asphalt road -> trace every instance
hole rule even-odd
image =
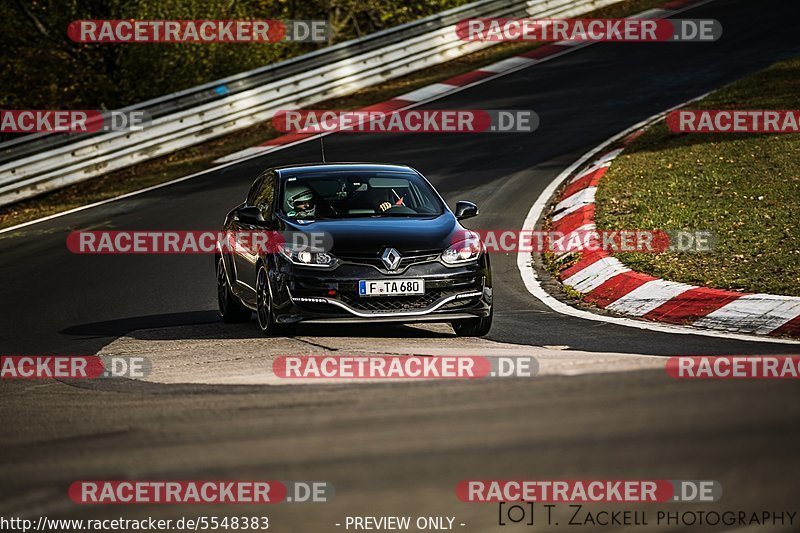
[[[328,479],[338,487],[335,503],[316,506],[285,506],[267,510],[284,531],[332,531],[345,514],[453,514],[468,525],[463,530],[488,531],[496,527],[496,508],[458,503],[452,488],[458,480],[469,477],[718,479],[725,489],[724,507],[758,511],[796,505],[798,387],[791,383],[684,383],[668,380],[660,370],[633,373],[543,378],[531,381],[271,388],[267,387],[139,384],[110,389],[62,384],[0,384],[2,426],[0,465],[0,514],[120,515],[120,508],[75,508],[63,495],[70,481],[84,477]],[[325,138],[328,160],[397,162],[412,165],[428,177],[452,206],[459,198],[478,202],[482,213],[469,226],[484,229],[518,229],[539,192],[562,170],[586,150],[624,128],[666,108],[800,52],[794,21],[800,12],[794,1],[716,1],[682,15],[687,18],[717,18],[724,26],[724,37],[716,43],[598,44],[430,103],[431,108],[534,109],[542,119],[539,130],[531,134],[429,135],[373,136],[343,133]],[[65,236],[74,229],[218,229],[225,212],[242,199],[252,179],[266,166],[318,160],[318,145],[309,142],[184,182],[0,236],[1,345],[3,354],[92,353],[133,330],[180,327],[216,322],[213,261],[203,256],[75,256],[66,251]],[[656,355],[738,353],[800,353],[799,346],[647,331],[557,315],[526,292],[512,256],[493,256],[497,309],[490,340],[537,346],[556,345],[584,351]],[[374,336],[403,338],[421,335],[406,327],[337,328],[306,329],[311,338]],[[198,514],[194,508],[123,508],[124,516]],[[259,336],[253,323],[236,335]]]

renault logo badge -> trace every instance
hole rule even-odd
[[[386,248],[382,254],[381,259],[386,268],[391,271],[395,270],[398,266],[400,262],[401,258],[400,254],[396,249],[392,248]]]

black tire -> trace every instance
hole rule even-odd
[[[493,315],[493,305],[488,316],[479,318],[458,320],[453,322],[452,326],[457,336],[466,337],[479,337],[484,336],[489,333],[492,325]]]
[[[238,323],[250,321],[252,313],[251,310],[243,306],[231,291],[225,272],[224,259],[221,255],[218,259],[216,268],[217,284],[218,306],[220,315],[223,321],[227,323]]]
[[[272,311],[272,299],[270,290],[268,284],[268,278],[267,271],[263,263],[258,270],[256,285],[257,309],[256,314],[259,326],[262,332],[266,335],[273,335],[278,333],[279,328],[274,319]]]

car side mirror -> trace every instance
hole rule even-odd
[[[458,220],[462,220],[474,217],[479,214],[479,210],[476,204],[468,201],[458,201],[456,204],[455,216]]]
[[[254,206],[245,206],[238,210],[235,215],[235,220],[242,224],[255,226],[264,225],[265,221],[259,208]]]

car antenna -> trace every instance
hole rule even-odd
[[[322,133],[320,133],[319,137],[321,148],[322,164],[326,163],[325,153],[324,142]]]

